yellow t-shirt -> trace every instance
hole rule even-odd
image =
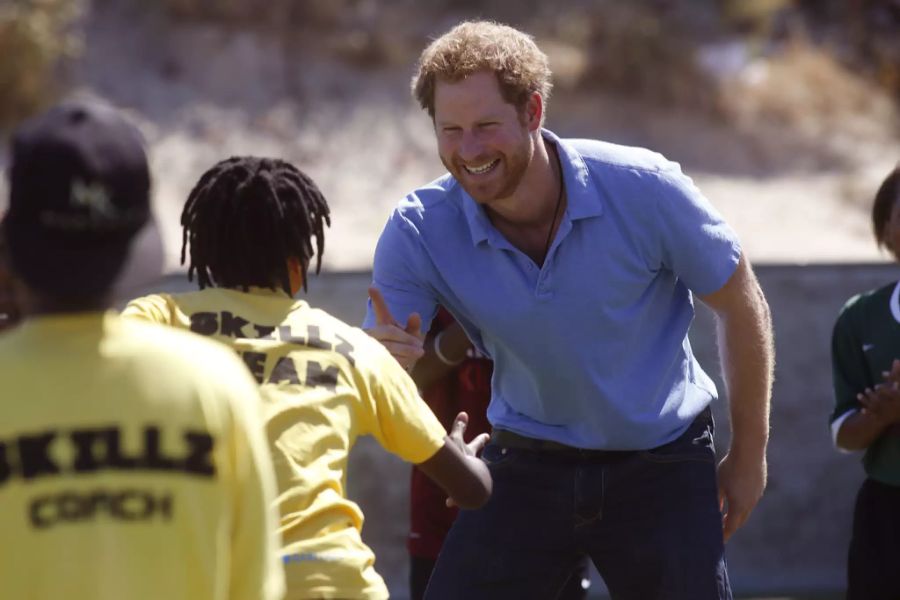
[[[0,597],[20,600],[68,598],[97,600],[222,599],[276,599],[284,594],[283,568],[278,559],[275,512],[271,506],[276,487],[257,405],[258,390],[235,357],[220,346],[182,332],[125,320],[109,312],[33,317],[0,338]]]
[[[279,291],[252,288],[247,292],[212,287],[202,291],[173,295],[151,295],[131,302],[122,314],[176,326],[218,339],[236,350],[261,386],[267,430],[275,462],[288,598],[387,598],[387,588],[373,567],[374,555],[360,538],[363,516],[358,506],[345,497],[348,453],[359,435],[372,434],[385,449],[414,464],[428,460],[442,446],[446,431],[420,397],[414,383],[382,345],[362,331]]]

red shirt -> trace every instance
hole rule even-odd
[[[462,410],[470,416],[464,438],[467,442],[482,433],[492,431],[485,415],[491,392],[492,362],[473,349],[469,353],[469,357],[451,372],[422,390],[423,397],[443,425],[449,430],[457,414]],[[446,507],[447,494],[421,471],[413,466],[410,489],[411,526],[406,545],[411,556],[436,559],[445,537],[457,515],[459,509]],[[431,334],[435,334],[453,323],[453,317],[441,307],[432,324]]]

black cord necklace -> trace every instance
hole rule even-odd
[[[542,264],[546,259],[552,242],[554,230],[565,189],[562,168],[561,164],[557,155],[556,159],[559,169],[560,187],[556,205],[548,233],[542,258]]]

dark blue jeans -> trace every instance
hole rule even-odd
[[[731,595],[725,566],[721,516],[718,506],[712,420],[708,409],[675,441],[653,450],[603,455],[586,452],[550,450],[535,451],[489,444],[482,455],[494,479],[493,495],[483,509],[462,512],[447,537],[426,594],[427,600],[555,599],[578,560],[587,554],[595,564],[614,600],[731,600]]]

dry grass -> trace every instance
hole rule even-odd
[[[0,127],[13,123],[34,113],[53,101],[60,89],[58,79],[60,61],[76,53],[78,48],[76,39],[69,28],[82,9],[81,0],[13,0],[0,5],[0,62],[0,121]]]
[[[870,126],[874,122],[883,132],[897,125],[897,110],[889,95],[827,53],[800,38],[792,42],[782,51],[749,67],[741,78],[729,82],[721,89],[722,105],[730,116],[739,124],[766,123],[782,129],[789,129],[804,135],[817,136],[839,126],[851,133],[860,124],[855,122],[858,117],[865,116],[865,120]],[[877,132],[858,131],[863,134]]]

